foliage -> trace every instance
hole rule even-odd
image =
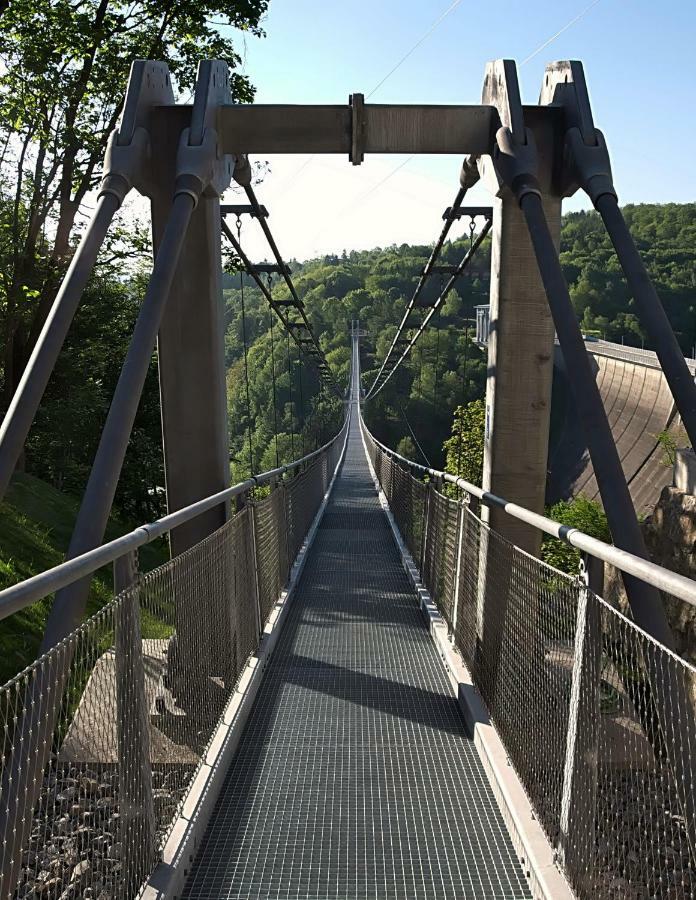
[[[661,462],[664,466],[670,468],[675,465],[677,456],[677,450],[689,446],[689,440],[684,429],[680,429],[676,435],[668,430],[661,431],[654,436],[658,444],[661,448],[663,452],[663,456]]]
[[[272,348],[268,304],[251,279],[243,276],[248,351],[251,415],[247,415],[239,275],[227,275],[224,280],[226,305],[226,360],[228,368],[228,406],[234,479],[248,475],[247,425],[251,423],[254,467],[271,460],[275,465],[273,406],[273,368],[276,382],[276,418],[283,452],[298,455],[303,447],[296,435],[305,432],[305,449],[312,449],[317,440],[322,443],[337,429],[342,413],[341,402],[325,394],[320,407],[315,407],[319,386],[315,373],[305,366],[301,377],[304,409],[300,409],[300,378],[296,352],[291,344],[292,377],[288,376],[286,338],[276,326]],[[328,361],[345,389],[350,363],[349,332],[352,319],[358,319],[367,335],[361,346],[364,386],[369,386],[387,349],[429,253],[429,247],[401,246],[322,257],[302,264],[293,261],[293,280]],[[417,440],[435,466],[444,462],[442,445],[450,430],[451,419],[457,405],[481,396],[485,379],[485,358],[472,341],[467,319],[473,318],[473,306],[486,300],[487,286],[478,279],[461,278],[434,327],[422,336],[411,360],[364,409],[369,427],[382,442],[395,447],[406,435],[416,448],[406,421],[412,426]],[[445,260],[460,259],[467,246],[462,241],[445,245]],[[282,283],[274,286],[274,297],[287,299],[287,287]],[[440,285],[428,285],[425,295],[433,300]],[[279,452],[281,463],[290,461]],[[483,266],[488,249],[482,251]]]
[[[629,345],[650,347],[647,337],[638,320],[634,301],[627,288],[624,275],[599,216],[594,212],[576,212],[564,217],[561,238],[561,262],[570,286],[573,303],[584,332]],[[678,204],[632,204],[622,208],[629,227],[684,352],[690,356],[696,339],[696,203]]]
[[[405,436],[397,443],[396,452],[407,459],[416,460],[417,452],[415,444],[410,436]]]
[[[25,464],[27,471],[47,481],[60,490],[79,495],[83,490],[99,441],[106,415],[126,352],[144,290],[142,279],[136,278],[126,285],[115,279],[112,272],[107,272],[90,282],[51,379],[28,441]],[[119,483],[116,504],[121,513],[138,521],[151,520],[163,512],[162,487],[164,483],[160,428],[159,399],[156,362],[152,361]]]
[[[10,585],[62,562],[69,541],[77,510],[77,500],[28,475],[18,474],[14,479],[6,498],[0,505],[0,590]],[[0,622],[0,685],[36,657],[43,634],[51,599],[37,603]],[[92,583],[87,613],[91,615],[112,597],[112,573],[109,566],[99,572]],[[139,555],[141,570],[146,571],[162,563],[166,557],[164,544],[155,543],[142,548]],[[135,527],[114,519],[108,528],[107,539],[111,539]]]
[[[573,499],[559,502],[548,508],[546,514],[550,518],[570,528],[575,528],[606,543],[611,543],[611,535],[604,510],[598,501],[579,495]],[[541,559],[555,568],[572,575],[577,574],[580,563],[580,552],[573,547],[557,539],[548,536],[542,541]]]
[[[232,67],[231,92],[237,101],[251,101],[254,92],[247,77],[234,70],[242,63],[231,39],[220,32],[219,23],[260,34],[260,20],[267,7],[267,0],[182,0],[176,3],[157,3],[152,0],[49,0],[15,0],[4,10],[0,35],[0,200],[5,255],[0,273],[0,310],[4,324],[3,378],[5,399],[9,400],[32,345],[38,335],[72,251],[75,227],[81,208],[99,179],[99,171],[109,133],[116,125],[131,62],[139,57],[166,61],[184,91],[192,85],[198,59],[221,57]]]
[[[464,406],[457,407],[454,418],[451,437],[446,440],[444,446],[446,457],[445,471],[479,486],[482,482],[485,429],[485,400],[477,399]]]

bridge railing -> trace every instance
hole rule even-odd
[[[620,558],[612,547],[495,498],[463,480],[414,464],[380,444],[363,425],[363,435],[372,464],[400,531],[425,584],[448,625],[453,642],[481,696],[538,817],[574,890],[581,898],[688,898],[696,891],[694,795],[696,788],[696,669],[647,635],[617,608],[602,599],[602,563],[631,567],[691,605],[696,604],[696,584],[642,560]],[[499,506],[584,551],[584,568],[577,576],[568,575],[525,553],[491,530],[481,517],[481,503]],[[447,482],[460,488],[449,497],[444,489]]]
[[[155,865],[248,659],[257,650],[265,624],[290,577],[291,568],[318,511],[344,449],[348,419],[340,433],[325,446],[295,462],[235,486],[0,593],[0,616],[49,596],[59,586],[93,572],[108,561],[114,562],[115,597],[69,636],[0,689],[0,723],[2,727],[0,869],[0,897],[81,896],[133,898]],[[225,524],[194,547],[145,574],[137,573],[137,548],[222,502],[235,505]],[[41,721],[56,722],[46,741],[42,741]]]

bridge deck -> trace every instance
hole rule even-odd
[[[355,415],[345,461],[310,553],[276,649],[185,888],[186,900],[227,898],[528,898],[528,887],[436,651],[427,632],[369,473]]]

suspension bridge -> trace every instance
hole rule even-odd
[[[514,62],[501,59],[486,68],[481,105],[369,105],[359,93],[335,106],[248,106],[231,104],[227,67],[218,61],[201,62],[192,105],[176,105],[168,70],[158,62],[134,63],[120,122],[110,141],[98,202],[0,429],[0,496],[5,492],[110,223],[131,188],[151,201],[155,254],[153,269],[98,447],[65,562],[0,592],[0,617],[52,597],[41,657],[0,689],[3,747],[0,777],[0,896],[7,898],[507,898],[691,898],[696,896],[696,670],[677,655],[666,610],[696,606],[694,582],[650,562],[599,385],[575,317],[558,256],[562,198],[584,189],[607,227],[655,354],[649,363],[663,378],[683,428],[696,441],[696,385],[620,213],[604,137],[594,126],[583,69],[576,61],[547,66],[538,104],[522,104]],[[370,378],[361,378],[359,321],[351,324],[351,384],[342,385],[331,369],[252,183],[249,154],[342,153],[356,166],[370,153],[444,153],[463,157],[455,196],[388,351]],[[404,458],[371,435],[361,411],[402,366],[488,235],[492,248],[483,484],[479,485]],[[223,239],[259,286],[284,335],[345,407],[343,427],[328,443],[293,461],[230,486],[221,297]],[[557,339],[613,542],[607,544],[544,517],[552,369]],[[103,537],[154,346],[157,346],[168,515],[105,544]],[[443,267],[440,256],[453,224],[464,216],[483,223],[458,265]],[[565,541],[581,553],[581,570],[570,577],[539,560],[542,535]],[[89,619],[84,617],[90,579],[104,565],[114,565],[114,598]],[[254,263],[228,217],[255,219],[274,262]],[[138,548],[166,536],[172,558],[154,571],[138,572]],[[603,600],[605,566],[619,572],[627,601],[621,611]],[[491,192],[491,207],[466,207],[465,193],[480,180]],[[220,204],[232,180],[246,192],[244,204]],[[279,300],[262,276],[281,277],[289,293]],[[433,275],[446,276],[440,292],[425,289]]]

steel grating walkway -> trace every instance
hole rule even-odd
[[[239,747],[185,887],[185,900],[224,898],[460,898],[527,898],[531,895],[437,653],[427,631],[368,470],[357,420],[353,415],[346,456]]]

